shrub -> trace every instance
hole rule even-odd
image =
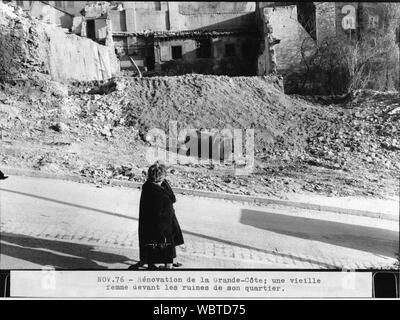
[[[381,27],[375,30],[364,30],[352,39],[341,36],[327,38],[319,42],[313,54],[306,56],[305,51],[306,45],[302,45],[302,55],[305,68],[302,84],[303,89],[311,86],[315,92],[326,94],[345,94],[357,89],[372,89],[382,91],[398,89],[399,85],[399,46],[397,42],[397,22],[400,15],[400,4],[394,3],[382,3]]]

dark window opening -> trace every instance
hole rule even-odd
[[[304,28],[315,41],[316,39],[316,17],[315,6],[313,2],[297,2],[298,21]]]
[[[242,45],[242,53],[243,57],[248,58],[254,57],[256,53],[255,52],[255,46],[253,42],[249,41],[245,41]]]
[[[151,71],[155,69],[155,59],[154,48],[154,44],[152,43],[149,44],[148,43],[145,49],[145,52],[146,66],[149,71]]]
[[[212,48],[210,39],[203,39],[205,40],[201,40],[197,41],[197,45],[196,54],[197,58],[211,58],[212,56],[212,52],[211,48]]]
[[[157,11],[161,11],[161,2],[154,2],[155,10]]]
[[[182,46],[172,46],[172,58],[173,60],[182,59]]]
[[[87,37],[93,40],[95,40],[96,36],[95,29],[95,21],[93,20],[87,20],[87,29],[86,27],[87,33]]]
[[[235,44],[226,44],[225,47],[225,56],[227,57],[231,57],[235,56]]]

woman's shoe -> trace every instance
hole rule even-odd
[[[173,267],[181,267],[184,265],[182,263],[176,262],[174,264],[173,262]]]

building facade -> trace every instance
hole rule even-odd
[[[134,64],[143,70],[152,73],[172,75],[192,72],[199,73],[235,75],[254,75],[256,71],[256,59],[258,51],[259,34],[255,22],[255,2],[249,2],[118,2],[108,3],[89,3],[84,10],[84,26],[82,34],[97,41],[104,41],[107,32],[111,33],[116,51],[121,61],[121,69],[134,69]]]
[[[387,24],[387,14],[380,3],[356,2],[179,2],[159,1],[151,2],[117,1],[12,1],[17,3],[25,10],[29,10],[31,14],[44,20],[48,20],[78,35],[89,38],[113,49],[119,58],[121,70],[134,70],[151,75],[175,75],[189,73],[195,73],[240,76],[279,74],[283,77],[286,91],[290,92],[306,90],[321,82],[320,75],[309,75],[309,60],[320,47],[322,42],[333,38],[344,44],[358,41],[363,35],[384,31]],[[391,78],[399,77],[391,74],[399,68],[394,68],[390,73]]]

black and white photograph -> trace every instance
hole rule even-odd
[[[400,109],[400,2],[264,2],[6,1],[0,3],[0,270],[114,270],[158,273],[185,270],[371,270],[394,271],[399,269]]]

